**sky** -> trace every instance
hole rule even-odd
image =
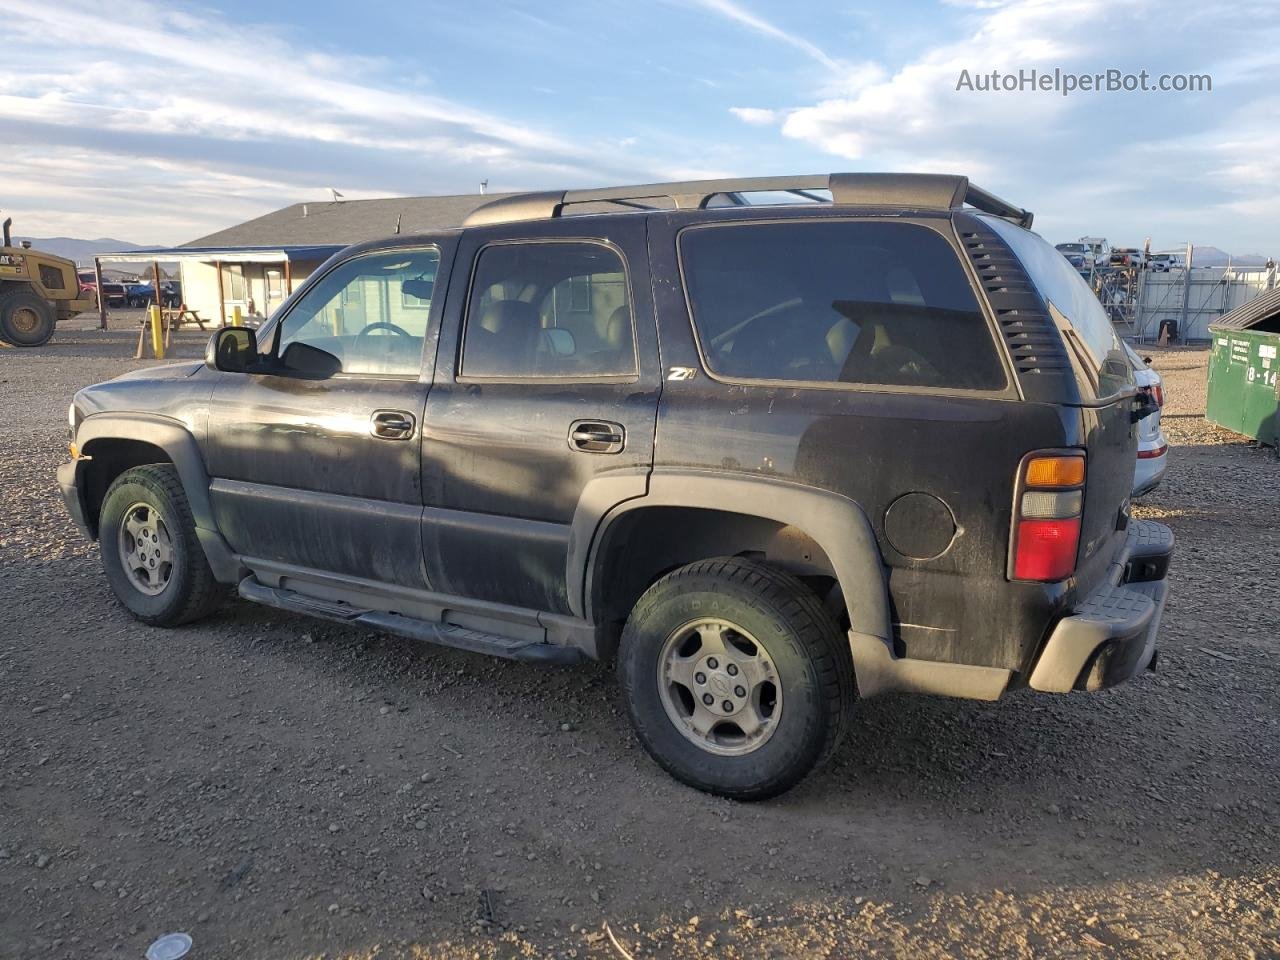
[[[1190,241],[1240,253],[1280,254],[1280,27],[1276,2],[1226,7],[1204,0],[979,0],[779,3],[775,0],[472,0],[465,2],[185,0],[0,0],[6,66],[0,94],[0,205],[22,235],[115,238],[145,244],[179,243],[295,202],[327,200],[333,187],[349,198],[477,192],[566,188],[706,177],[877,170],[957,173],[1036,213],[1036,229],[1053,242],[1100,234],[1116,244],[1171,249]],[[1213,89],[1189,92],[978,91],[980,75],[1034,70],[1083,74],[1107,71],[1210,75]]]

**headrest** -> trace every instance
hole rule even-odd
[[[612,349],[621,349],[629,344],[631,317],[629,304],[623,304],[613,311],[607,321],[604,333],[604,341]]]
[[[513,299],[494,301],[484,308],[479,323],[480,327],[494,334],[513,333],[517,331],[528,334],[539,326],[538,316],[533,306],[523,301]]]

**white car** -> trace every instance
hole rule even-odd
[[[1168,446],[1161,429],[1161,410],[1164,400],[1162,377],[1127,343],[1123,346],[1135,373],[1135,379],[1140,391],[1146,392],[1155,403],[1157,409],[1138,423],[1138,447],[1132,496],[1137,497],[1148,492],[1158,485],[1166,471]]]

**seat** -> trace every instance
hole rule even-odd
[[[513,299],[493,301],[482,309],[478,321],[467,329],[463,360],[463,374],[479,376],[528,376],[534,373],[534,352],[541,326],[536,311],[532,305],[523,301]]]
[[[624,303],[613,311],[607,319],[602,334],[603,348],[592,352],[590,359],[593,373],[603,375],[632,373],[634,369],[634,350],[632,344],[631,310],[629,304]]]

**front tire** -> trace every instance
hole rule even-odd
[[[0,339],[19,347],[41,347],[52,337],[56,322],[54,311],[48,302],[28,290],[14,290],[0,297]]]
[[[100,545],[105,574],[116,598],[135,618],[147,624],[166,627],[181,625],[208,615],[223,599],[226,589],[216,581],[195,532],[195,524],[185,492],[175,469],[169,464],[153,464],[128,469],[113,482],[104,500],[99,519]]]
[[[631,719],[641,743],[656,762],[681,782],[716,795],[743,800],[767,799],[788,790],[828,757],[843,734],[856,694],[851,657],[842,631],[815,594],[799,580],[767,564],[736,558],[699,561],[672,572],[650,587],[633,609],[623,635],[618,660],[618,674]]]

